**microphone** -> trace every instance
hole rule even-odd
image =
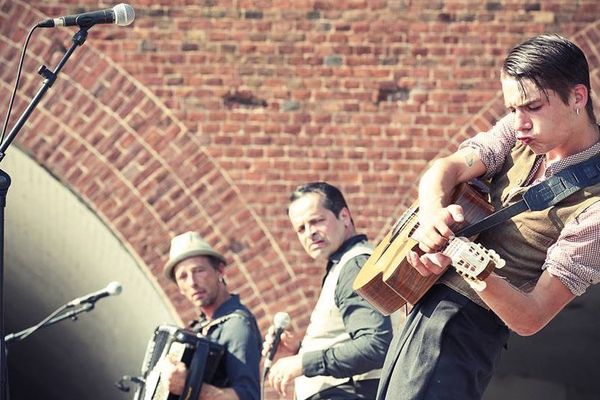
[[[47,19],[38,23],[36,27],[49,28],[59,26],[78,26],[82,28],[88,28],[96,24],[113,23],[120,26],[126,26],[132,23],[135,18],[135,13],[132,7],[127,4],[121,3],[110,9],[88,12],[51,19]]]
[[[291,319],[288,313],[284,312],[279,312],[275,314],[273,322],[273,326],[275,329],[273,342],[265,360],[264,365],[265,373],[270,368],[273,362],[273,359],[277,351],[278,346],[280,342],[281,335],[285,329],[290,325]]]
[[[122,291],[122,285],[118,282],[114,281],[109,283],[106,287],[102,289],[84,296],[77,298],[73,300],[66,305],[71,306],[75,306],[80,305],[84,303],[89,303],[93,304],[98,300],[102,298],[114,295],[119,295]]]

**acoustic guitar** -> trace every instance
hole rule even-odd
[[[411,236],[418,227],[418,204],[413,204],[401,217],[378,245],[360,271],[353,283],[353,289],[384,315],[389,315],[407,303],[413,305],[429,290],[441,275],[422,276],[408,262],[406,258],[410,251],[421,252],[416,241]],[[470,280],[473,286],[483,288],[485,284],[484,280],[493,270],[504,266],[504,261],[492,250],[487,250],[480,245],[462,237],[452,238],[442,252],[453,260],[451,265],[464,277]],[[492,205],[487,202],[481,192],[469,184],[460,184],[451,196],[452,203],[462,206],[464,215],[464,222],[452,224],[450,228],[455,232],[478,221],[491,214],[494,210]]]

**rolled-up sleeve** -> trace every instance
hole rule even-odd
[[[486,179],[493,177],[500,171],[505,162],[506,158],[510,153],[516,142],[516,134],[514,130],[514,114],[508,114],[502,118],[489,130],[478,134],[462,143],[458,148],[471,148],[477,151],[480,159],[486,167],[486,174],[481,178]]]
[[[600,201],[590,206],[572,221],[565,225],[556,243],[548,249],[547,256],[544,267],[551,275],[557,277],[574,295],[579,296],[583,294],[589,286],[600,282],[600,263],[597,258],[600,253],[600,216]]]
[[[382,315],[352,289],[352,285],[361,267],[366,261],[368,256],[356,256],[346,264],[339,277],[335,292],[335,300],[342,316],[346,331],[352,339],[343,344],[322,350],[304,353],[302,358],[304,373],[307,377],[321,375],[332,376],[338,378],[347,377],[367,372],[371,370],[381,368],[392,337],[392,328],[390,318]]]

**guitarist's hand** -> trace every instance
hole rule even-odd
[[[419,254],[413,251],[409,252],[407,257],[410,264],[423,276],[428,276],[432,274],[441,274],[451,262],[450,258],[440,253],[445,247],[454,234],[450,227],[451,226],[464,221],[464,216],[462,206],[454,204],[430,212],[420,208],[419,217],[419,226],[412,235],[412,239],[419,241],[419,249],[426,254]]]
[[[445,271],[446,267],[452,262],[450,258],[441,253],[428,253],[421,255],[414,251],[410,251],[407,257],[408,262],[423,276],[428,276],[434,274],[438,275]]]
[[[448,240],[455,235],[449,226],[464,222],[464,216],[462,206],[453,204],[433,211],[428,211],[424,209],[420,209],[419,214],[419,226],[411,237],[419,242],[419,248],[426,253],[435,253],[441,251],[446,245]]]

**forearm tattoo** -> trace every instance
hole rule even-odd
[[[476,152],[473,150],[471,150],[464,155],[465,162],[468,167],[472,167],[474,164],[476,160]]]

